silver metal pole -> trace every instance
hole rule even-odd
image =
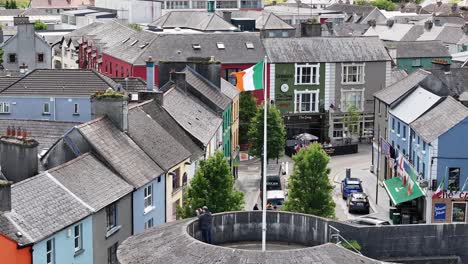
[[[266,198],[267,200],[266,191],[266,183],[267,161],[267,105],[268,107],[267,100],[267,59],[265,55],[263,66],[263,70],[264,78],[263,82],[264,96],[264,115],[263,148],[263,181],[262,196],[263,194],[262,201],[262,251],[265,252],[266,250]]]

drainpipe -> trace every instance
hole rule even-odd
[[[56,121],[56,98],[54,98],[54,121]]]

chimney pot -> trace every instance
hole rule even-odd
[[[11,136],[14,137],[16,136],[16,131],[15,126],[12,126],[11,132]]]
[[[6,136],[9,136],[7,137],[11,136],[11,130],[10,126],[8,126],[6,132]]]
[[[9,181],[0,180],[0,212],[7,212],[11,211],[11,186],[13,182]]]
[[[0,164],[2,172],[7,179],[13,182],[18,182],[34,176],[38,173],[38,157],[37,146],[39,145],[37,141],[33,139],[28,139],[20,138],[21,134],[18,130],[18,137],[8,137],[2,136],[0,139]]]

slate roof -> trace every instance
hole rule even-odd
[[[291,30],[295,29],[294,27],[288,24],[276,15],[272,13],[263,12],[256,20],[255,27],[259,30]]]
[[[186,149],[170,134],[172,130],[166,130],[155,120],[143,110],[141,105],[129,109],[128,119],[129,125],[128,134],[133,141],[150,157],[162,168],[167,171],[191,156],[191,153]]]
[[[240,92],[234,85],[227,81],[223,78],[221,78],[221,92],[232,100],[241,93]]]
[[[140,59],[140,60],[144,61],[142,63],[148,59],[148,57],[140,58],[140,54],[144,52],[148,47],[148,45],[154,41],[158,35],[154,33],[146,31],[139,31],[141,32],[136,32],[121,42],[114,44],[113,46],[106,50],[106,54],[110,55],[114,57],[130,63],[133,63]]]
[[[440,100],[440,97],[425,89],[419,86],[406,97],[397,105],[394,108],[390,109],[389,113],[401,120],[405,123],[409,124],[415,120],[434,105]]]
[[[389,86],[407,77],[408,75],[405,70],[401,69],[392,69],[391,76],[391,81],[389,85]]]
[[[113,81],[109,78],[94,70],[80,69],[35,69],[22,78],[1,91],[0,92],[0,96],[19,95],[25,96],[44,95],[67,96],[89,96],[97,91],[104,91],[110,87],[116,89],[118,88],[117,83]]]
[[[82,6],[86,6],[91,5],[95,2],[91,0],[31,0],[30,5],[31,7],[36,8],[54,8],[54,9],[58,8],[63,9],[72,8],[76,8]]]
[[[432,30],[424,30],[422,34],[417,38],[418,41],[427,40],[439,40],[445,43],[456,44],[465,34],[462,30],[460,25],[448,24],[446,24],[442,26],[435,26],[430,29]]]
[[[451,9],[452,5],[447,3],[443,3],[440,5],[439,5],[436,3],[432,3],[425,6],[421,9],[421,13],[424,14],[424,13],[428,14],[446,14],[451,13]]]
[[[153,28],[160,28],[164,29],[169,28],[184,28],[197,30],[204,31],[230,31],[237,30],[237,27],[226,21],[220,16],[214,12],[200,11],[170,11],[153,22],[148,25],[150,29]]]
[[[310,38],[269,38],[263,39],[264,46],[270,61],[274,63],[311,62],[358,62],[381,61],[389,61],[390,57],[382,43],[377,37],[322,37],[314,37]]]
[[[198,98],[205,98],[212,104],[216,105],[216,111],[222,112],[231,104],[232,100],[228,97],[222,93],[220,87],[217,87],[193,69],[188,66],[182,71],[186,74],[186,81],[190,88],[188,88],[194,90],[194,95]]]
[[[447,47],[440,41],[402,41],[398,42],[387,43],[386,46],[389,48],[396,49],[396,58],[426,58],[443,57],[450,58],[450,54]]]
[[[139,77],[130,77],[126,78],[112,78],[112,80],[121,85],[124,90],[128,92],[132,92],[145,91],[147,87],[146,86],[146,81]]]
[[[424,29],[424,27],[420,25],[406,24],[395,23],[391,28],[386,25],[377,25],[373,27],[369,27],[369,28],[364,34],[364,36],[378,36],[381,40],[394,41],[414,41],[420,36]]]
[[[361,36],[368,30],[369,26],[366,22],[366,24],[346,23],[341,23],[333,26],[333,32],[335,36],[341,36],[345,37],[354,36]],[[327,24],[322,24],[325,25]]]
[[[27,130],[29,136],[35,139],[39,143],[38,148],[38,152],[41,152],[42,149],[47,149],[49,148],[68,131],[80,123],[75,122],[52,121],[44,120],[30,120],[8,119],[0,119],[0,133],[4,133],[8,127],[8,126],[17,128],[20,127]]]
[[[7,87],[11,85],[13,83],[19,80],[21,78],[19,77],[15,77],[3,76],[1,77],[0,78],[0,90],[2,90]]]
[[[454,98],[449,96],[444,100],[423,115],[415,121],[411,123],[411,127],[423,138],[425,142],[432,142],[445,133],[450,129],[462,121],[468,118],[468,109]]]
[[[49,172],[53,177],[74,194],[87,204],[93,208],[95,212],[100,210],[112,203],[120,199],[133,191],[133,187],[127,183],[96,159],[93,155],[86,153],[68,162],[49,170]]]
[[[192,160],[196,160],[203,155],[203,151],[187,133],[169,114],[165,109],[154,102],[142,105],[142,109],[153,119],[167,131],[170,131],[171,136],[175,139],[186,149],[190,151]]]
[[[7,216],[10,213],[2,213],[4,212],[0,213],[0,234],[2,234],[15,241],[20,245],[26,245],[30,243],[31,243],[31,241],[23,235],[19,236],[18,237],[18,232],[22,234],[12,221],[11,222]]]
[[[405,95],[415,87],[428,76],[432,73],[422,70],[417,70],[409,75],[405,78],[381,90],[374,94],[375,97],[387,104],[390,105],[397,101],[401,97]]]
[[[23,235],[33,243],[40,241],[58,231],[77,222],[91,214],[92,210],[84,204],[76,199],[71,193],[49,174],[46,172],[12,185],[11,193],[12,201],[12,211],[6,214],[16,225]]]
[[[218,130],[223,120],[213,111],[192,95],[186,93],[174,86],[164,94],[164,104],[163,106],[167,111],[180,126],[185,129],[188,133],[201,142],[203,146],[207,146]]]
[[[437,69],[433,69],[427,70],[430,72],[437,78],[449,89],[450,95],[456,97],[462,93],[468,90],[467,79],[468,81],[468,68],[451,68],[448,73],[443,70]]]
[[[124,55],[127,51],[127,49],[118,50],[110,49],[107,53],[112,56],[136,65],[144,65],[150,55],[155,61],[176,62],[186,62],[189,58],[198,57],[203,57],[207,58],[214,56],[216,60],[224,64],[235,64],[256,63],[264,58],[265,52],[261,42],[259,33],[241,32],[233,32],[229,33],[191,34],[157,34],[157,37],[151,42],[140,52],[130,50],[130,55]],[[254,45],[254,49],[248,49],[245,44],[250,42]],[[225,48],[220,50],[217,46],[218,42],[223,43]],[[201,49],[194,49],[193,44],[199,44]]]
[[[366,18],[376,7],[370,5],[358,6],[360,5],[342,4],[337,3],[329,6],[324,9],[327,10],[340,11],[349,15],[356,14],[358,14],[364,18]]]
[[[112,124],[110,120],[106,118],[99,118],[78,126],[80,132],[92,146],[98,155],[102,157],[129,183],[135,187],[138,188],[146,184],[162,174],[164,171],[129,137]]]

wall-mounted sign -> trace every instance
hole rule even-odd
[[[446,219],[446,204],[444,203],[435,203],[434,206],[434,220],[441,220],[445,221]]]
[[[282,84],[280,88],[283,93],[284,93],[288,92],[289,88],[288,84],[284,83],[286,84]]]

